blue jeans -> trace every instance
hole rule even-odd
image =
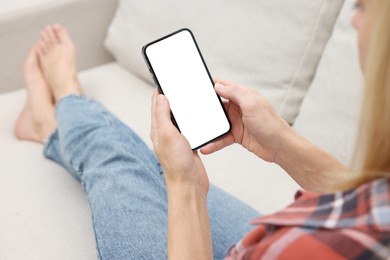
[[[69,95],[60,100],[57,105],[56,112],[58,127],[56,131],[50,136],[45,145],[44,153],[46,157],[60,164],[68,170],[74,177],[80,181],[88,197],[92,213],[93,223],[97,246],[98,255],[100,259],[167,259],[167,197],[164,177],[159,163],[154,154],[135,133],[110,113],[96,101],[86,97],[75,95]],[[228,249],[250,230],[249,221],[259,215],[255,210],[230,195],[212,185],[208,195],[208,205],[213,241],[214,259],[223,259]]]

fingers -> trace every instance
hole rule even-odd
[[[222,97],[228,100],[233,102],[239,106],[240,108],[248,99],[248,91],[242,87],[237,85],[225,85],[220,83],[216,83],[215,88],[216,92]]]
[[[238,86],[238,85],[232,82],[226,80],[220,79],[214,79],[214,83],[217,84],[215,83],[219,83],[226,86]]]
[[[225,136],[213,142],[208,144],[202,148],[200,150],[201,153],[205,155],[211,154],[235,143],[235,140],[232,134],[231,135],[230,133]]]
[[[232,85],[224,85],[218,82],[215,86],[215,91],[216,89],[217,94],[233,103],[239,107],[244,115],[248,116],[253,115],[260,110],[264,106],[268,104],[264,98],[254,89],[249,88],[234,84],[230,83]]]

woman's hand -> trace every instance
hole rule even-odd
[[[209,188],[209,181],[205,169],[197,152],[193,152],[187,140],[177,129],[172,123],[170,109],[168,101],[165,96],[159,94],[155,91],[152,101],[152,122],[151,137],[153,142],[154,150],[162,165],[166,181],[168,198],[168,259],[212,259],[213,255],[212,250],[212,243],[206,199]]]
[[[228,100],[225,104],[228,114],[232,124],[232,129],[230,133],[205,147],[200,151],[204,154],[209,154],[214,152],[234,143],[238,143],[261,158],[270,162],[274,162],[280,166],[299,184],[305,189],[317,192],[332,192],[336,190],[338,185],[346,180],[354,177],[349,174],[341,174],[348,172],[347,168],[329,153],[310,143],[297,133],[282,119],[277,114],[267,102],[254,90],[240,86],[234,84],[226,81],[216,81],[216,90],[219,95]]]
[[[165,96],[159,94],[156,90],[152,99],[152,122],[151,137],[155,152],[161,163],[166,179],[168,189],[174,186],[189,186],[197,188],[206,196],[209,189],[209,182],[208,177],[202,162],[196,151],[192,151],[191,147],[187,140],[172,123],[169,103]]]
[[[202,154],[210,154],[234,143],[238,143],[261,158],[270,162],[274,162],[280,145],[282,135],[291,128],[283,119],[278,116],[269,103],[254,90],[225,81],[217,80],[215,88],[217,93],[229,101],[224,104],[232,124],[232,129],[227,135],[208,145],[201,149]]]

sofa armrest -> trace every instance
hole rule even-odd
[[[0,93],[14,90],[23,87],[22,70],[22,66],[29,49],[39,38],[39,33],[45,25],[56,23],[64,24],[69,30],[78,50],[78,69],[81,70],[87,69],[113,60],[112,56],[107,52],[103,44],[107,29],[114,15],[118,2],[117,0],[65,0],[52,3],[46,3],[8,13],[0,14]]]

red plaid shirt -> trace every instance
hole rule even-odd
[[[383,178],[361,186],[353,190],[331,194],[323,195],[306,192],[299,192],[295,202],[285,209],[275,214],[258,218],[253,221],[257,226],[230,250],[226,259],[313,259],[317,260],[324,259],[390,259],[390,179]]]

